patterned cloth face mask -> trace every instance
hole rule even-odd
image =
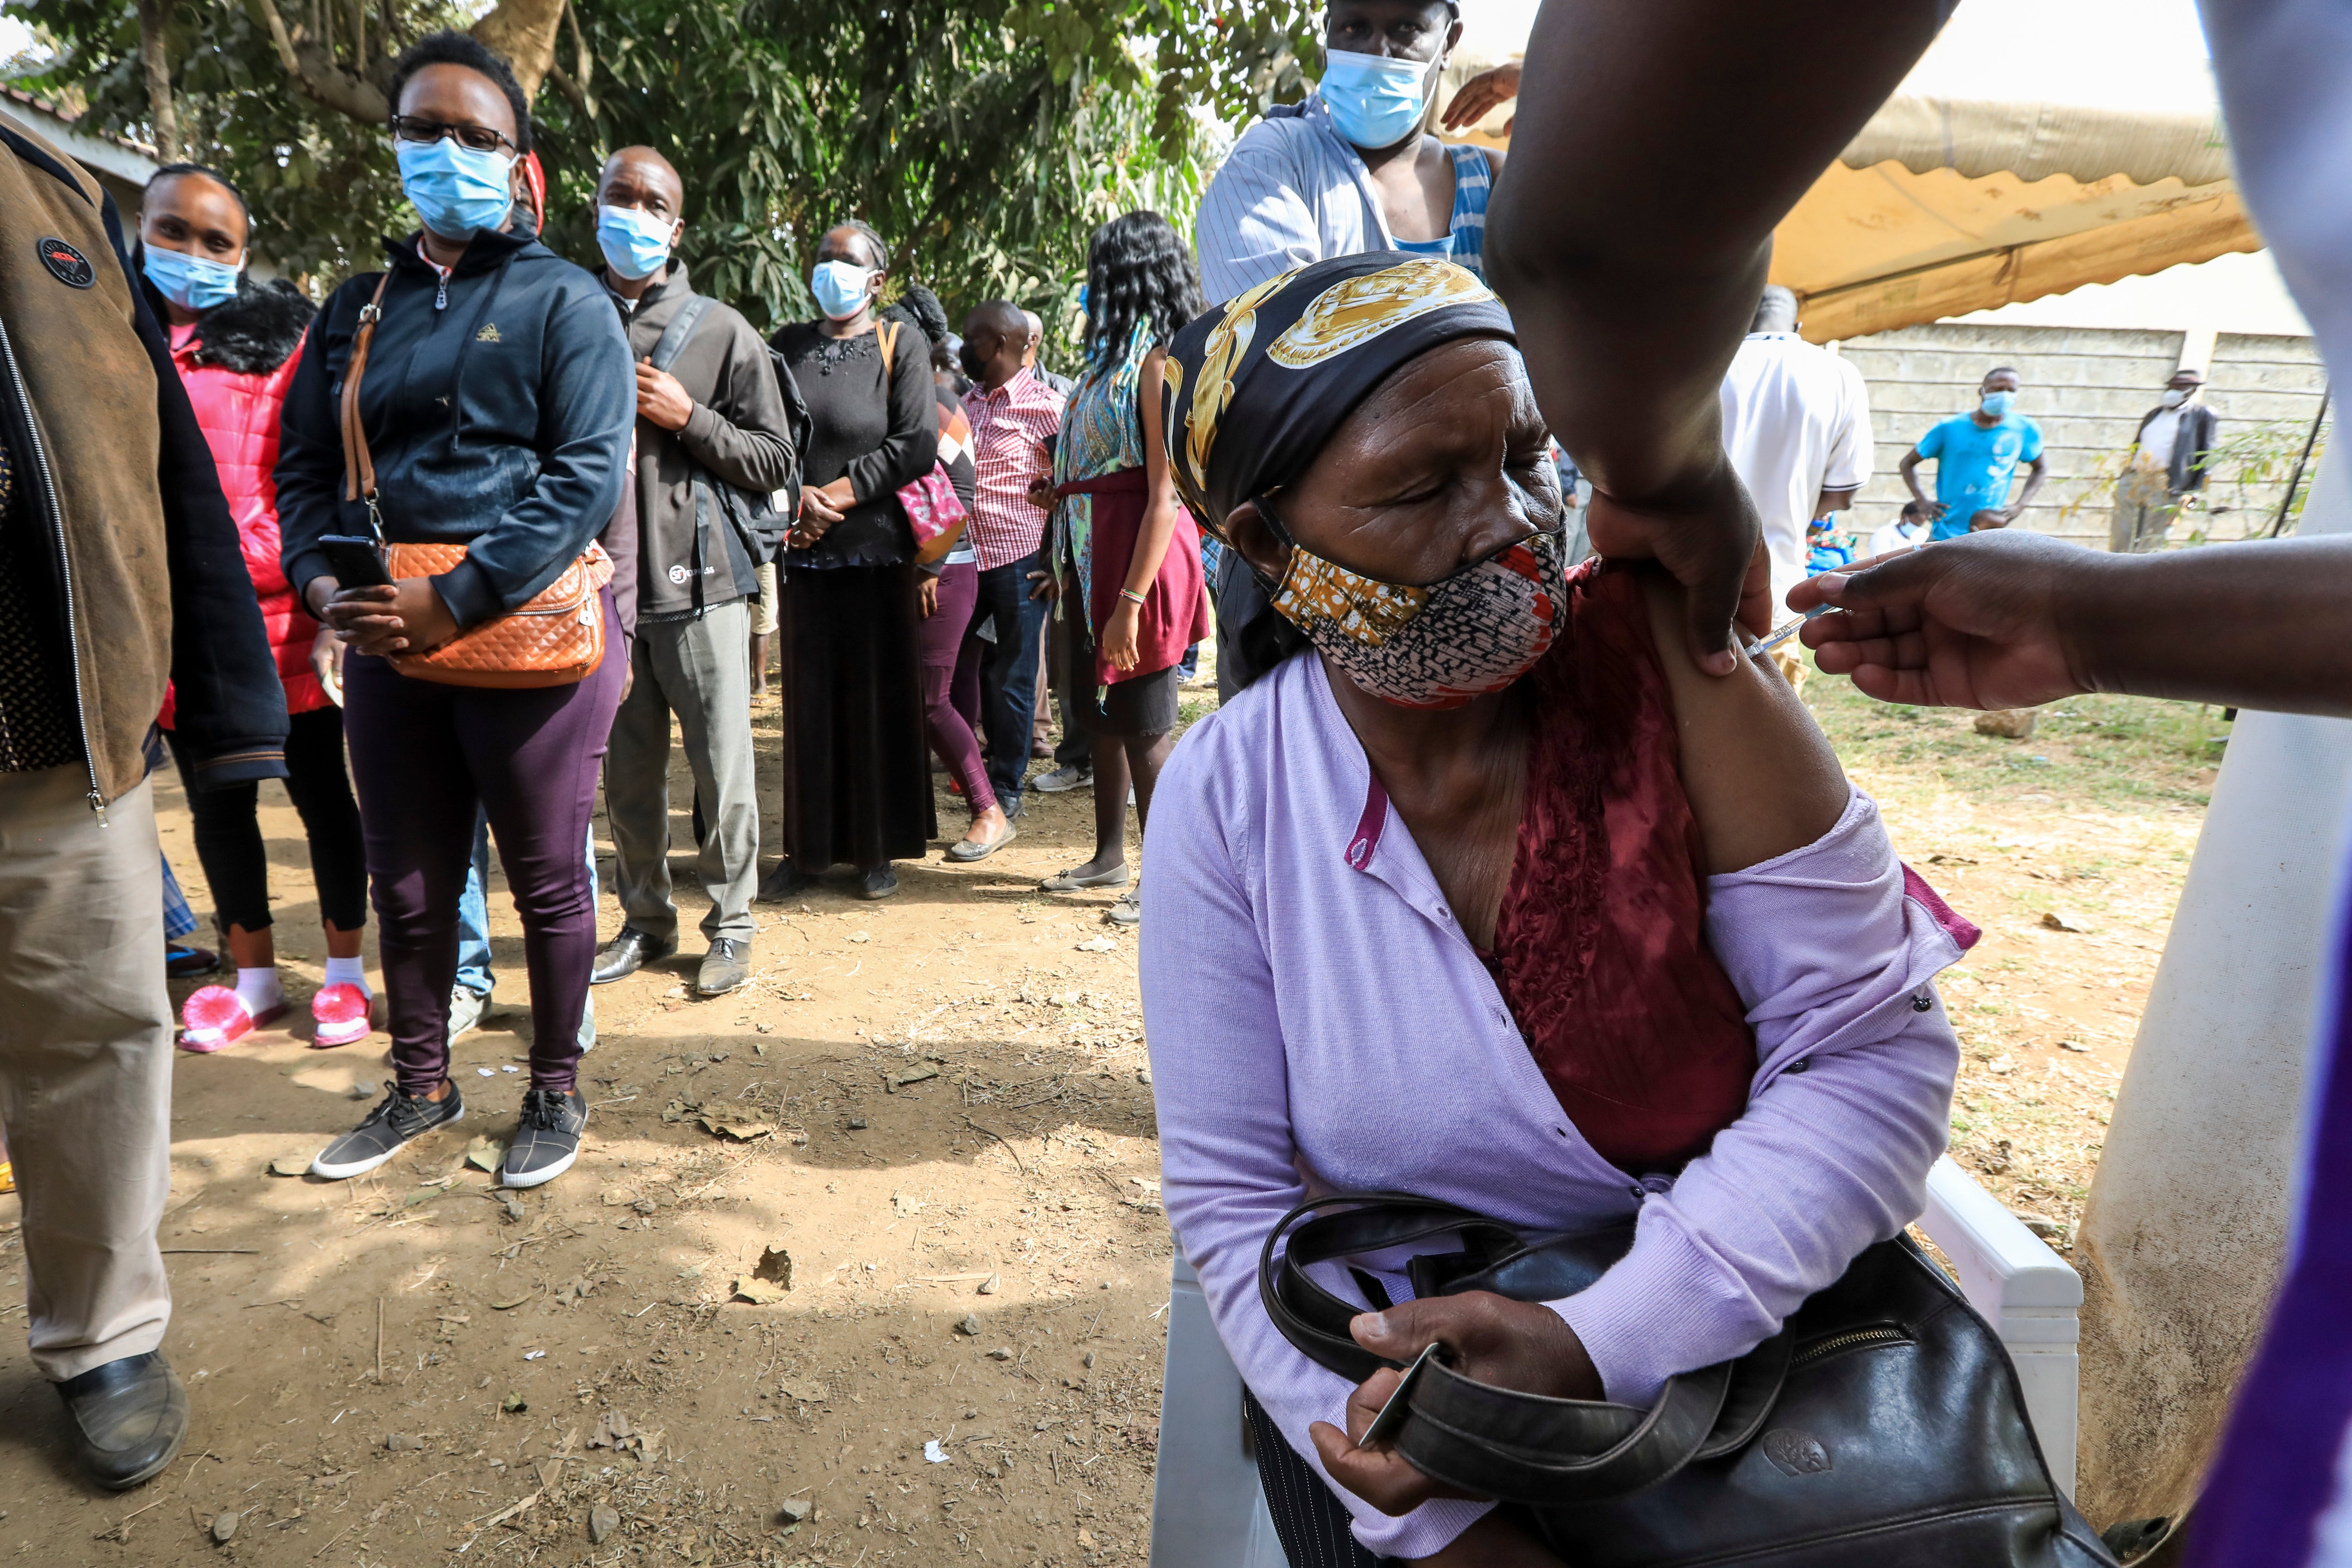
[[[1418,587],[1385,583],[1329,562],[1299,546],[1261,496],[1257,510],[1291,553],[1281,581],[1271,589],[1273,605],[1367,694],[1391,704],[1417,709],[1452,709],[1507,688],[1525,675],[1550,648],[1567,616],[1566,568],[1559,529],[1536,533],[1429,585]]]

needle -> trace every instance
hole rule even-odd
[[[1793,636],[1805,622],[1829,611],[1832,606],[1825,604],[1774,630],[1764,637],[1748,645],[1746,652],[1752,658],[1759,658]]]

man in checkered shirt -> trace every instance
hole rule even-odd
[[[963,403],[971,429],[976,483],[967,536],[974,547],[981,574],[973,625],[992,620],[995,641],[984,676],[984,727],[992,786],[1008,817],[1023,814],[1022,784],[1028,771],[1041,641],[1051,604],[1038,593],[1049,581],[1040,552],[1047,511],[1028,499],[1031,481],[1052,473],[1049,442],[1059,431],[1066,400],[1023,362],[1035,337],[1020,308],[1003,300],[978,306],[968,319],[960,358],[974,384]]]

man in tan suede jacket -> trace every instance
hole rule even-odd
[[[118,1490],[152,1479],[180,1449],[188,1424],[188,1396],[159,1351],[171,1308],[156,1231],[168,1190],[172,1011],[163,978],[160,863],[146,746],[169,684],[175,688],[175,732],[204,785],[283,775],[284,703],[234,525],[164,338],[133,283],[112,201],[86,172],[36,136],[0,118],[0,1105],[22,1196],[30,1348],[35,1365],[59,1388],[90,1478]]]

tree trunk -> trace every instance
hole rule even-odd
[[[534,99],[555,59],[558,37],[568,0],[502,0],[495,8],[469,29],[471,36],[508,58],[527,98]]]
[[[152,129],[161,161],[168,163],[183,158],[175,106],[172,93],[165,35],[174,0],[139,0],[140,55]]]

